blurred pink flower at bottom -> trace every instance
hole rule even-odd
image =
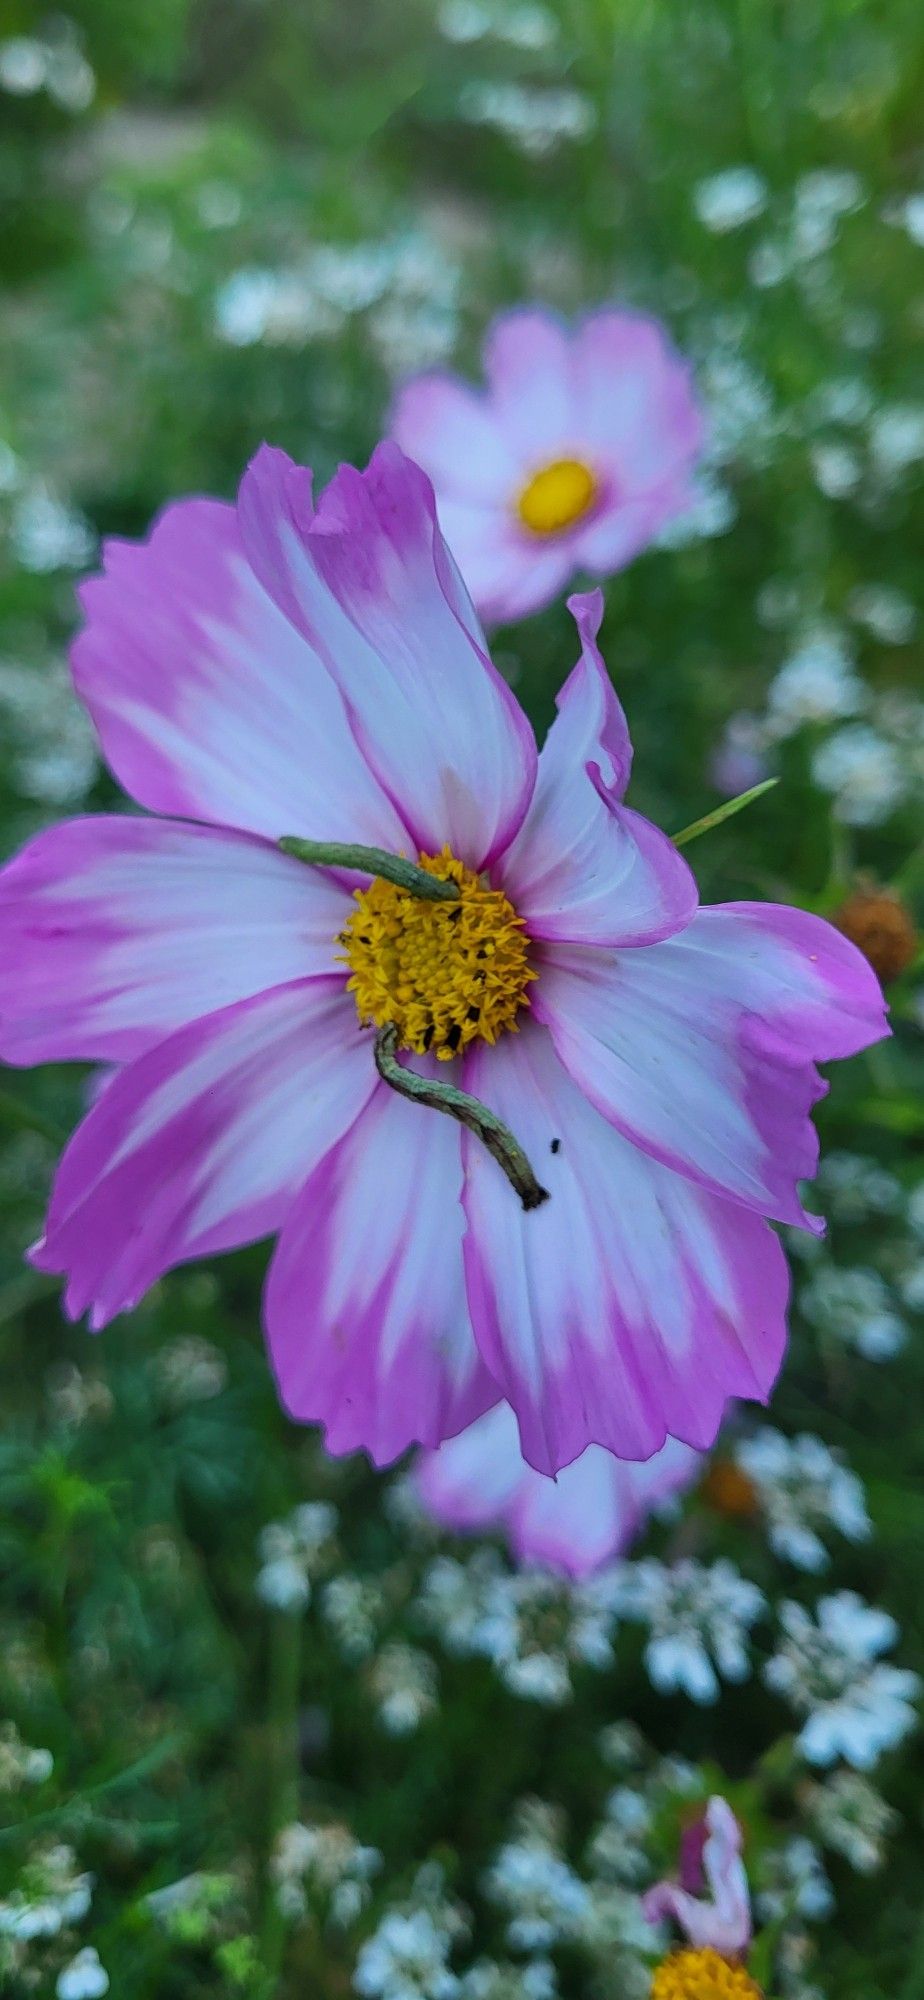
[[[429,1512],[443,1525],[460,1532],[496,1529],[504,1532],[516,1557],[576,1577],[586,1575],[626,1550],[640,1533],[648,1517],[696,1479],[703,1461],[701,1453],[673,1439],[644,1463],[625,1461],[594,1444],[552,1478],[534,1470],[521,1455],[514,1411],[502,1402],[437,1450],[419,1455],[413,1473],[417,1494]]]
[[[737,1958],[747,1951],[752,1935],[750,1895],[746,1871],[741,1856],[743,1832],[731,1808],[721,1796],[713,1796],[707,1805],[704,1822],[706,1836],[702,1850],[702,1875],[710,1896],[698,1897],[676,1882],[664,1881],[654,1886],[643,1898],[643,1913],[652,1924],[671,1917],[695,1948],[709,1947],[726,1957]]]

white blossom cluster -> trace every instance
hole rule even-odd
[[[724,1558],[709,1565],[686,1559],[672,1565],[650,1559],[624,1565],[619,1574],[615,1600],[622,1615],[649,1626],[644,1659],[651,1682],[660,1693],[684,1692],[699,1705],[716,1702],[720,1691],[719,1676],[735,1683],[746,1680],[751,1671],[749,1644],[751,1629],[766,1607],[762,1592]]]
[[[823,1783],[810,1788],[807,1799],[811,1821],[818,1839],[833,1852],[844,1858],[856,1872],[866,1875],[877,1872],[885,1862],[885,1841],[895,1829],[899,1817],[877,1791],[868,1778],[853,1770],[839,1768]]]
[[[52,1773],[54,1761],[51,1751],[46,1748],[31,1747],[23,1741],[18,1730],[11,1720],[0,1725],[0,1794],[11,1794],[31,1785],[43,1783]]]
[[[903,1347],[907,1338],[907,1325],[896,1307],[891,1289],[880,1273],[870,1268],[839,1266],[825,1259],[815,1266],[800,1292],[800,1304],[805,1317],[831,1340],[871,1361],[884,1362],[892,1359]]]
[[[830,1558],[819,1531],[831,1527],[853,1542],[864,1540],[872,1533],[861,1482],[818,1437],[807,1435],[788,1438],[768,1425],[735,1445],[735,1461],[753,1484],[766,1522],[770,1544],[775,1553],[806,1571],[816,1572],[828,1566]]]
[[[435,1664],[427,1653],[404,1642],[395,1641],[385,1646],[376,1656],[369,1671],[370,1691],[383,1728],[392,1736],[401,1737],[413,1734],[427,1716],[435,1712],[438,1704],[439,1680]]]
[[[96,745],[89,719],[75,699],[66,673],[60,667],[25,663],[18,660],[0,659],[0,716],[12,750],[12,766],[15,783],[24,796],[51,807],[72,807],[81,803],[96,778],[99,766]]]
[[[534,1803],[521,1810],[518,1836],[504,1845],[497,1854],[484,1884],[488,1899],[505,1914],[506,1940],[512,1949],[528,1953],[545,1952],[578,1934],[589,1909],[588,1887],[566,1861],[558,1845],[556,1816]]]
[[[300,346],[313,340],[334,338],[355,316],[363,315],[373,342],[386,365],[405,368],[428,366],[450,353],[456,334],[462,278],[460,267],[432,233],[416,227],[381,240],[313,246],[284,266],[247,266],[232,273],[218,289],[212,310],[216,337],[233,346]]]
[[[832,1149],[822,1158],[815,1183],[827,1215],[838,1224],[854,1224],[896,1215],[902,1207],[902,1187],[897,1177],[877,1161],[848,1151]]]
[[[382,1866],[382,1856],[376,1848],[358,1843],[344,1824],[308,1825],[296,1822],[280,1831],[272,1857],[272,1874],[279,1906],[286,1918],[294,1922],[306,1916],[311,1909],[319,1909],[329,1922],[340,1928],[353,1924],[369,1904],[372,1882]]]
[[[896,1642],[899,1630],[890,1615],[865,1603],[854,1591],[844,1590],[819,1600],[814,1616],[802,1605],[786,1600],[778,1609],[784,1641],[763,1672],[767,1685],[804,1718],[797,1741],[807,1762],[826,1767],[841,1759],[862,1772],[873,1767],[883,1752],[897,1745],[917,1723],[913,1702],[921,1686],[918,1674],[882,1661],[879,1656]]]
[[[790,279],[811,289],[811,268],[834,248],[845,219],[862,208],[867,196],[859,175],[844,168],[820,168],[802,176],[795,185],[788,204],[779,204],[774,231],[761,238],[750,254],[748,269],[752,284],[760,290],[772,289]]]
[[[32,1851],[17,1885],[0,1903],[0,1937],[23,1941],[52,1937],[83,1920],[90,1908],[94,1877],[78,1867],[74,1849],[62,1841]]]
[[[81,1949],[59,1973],[55,1987],[56,2000],[99,2000],[110,1991],[110,1983],[108,1975],[95,1948],[89,1946]]]
[[[354,1663],[370,1658],[375,1649],[379,1625],[384,1609],[384,1592],[377,1577],[360,1575],[348,1570],[340,1570],[324,1584],[321,1595],[322,1616],[343,1658]]]
[[[612,1662],[616,1615],[615,1588],[612,1576],[604,1574],[573,1585],[537,1569],[510,1574],[491,1551],[477,1551],[466,1561],[439,1556],[426,1571],[419,1603],[420,1615],[451,1653],[489,1658],[511,1692],[553,1707],[567,1701],[572,1691],[572,1669],[581,1663],[603,1669]]]
[[[54,23],[55,32],[42,37],[15,35],[0,40],[0,89],[12,97],[25,98],[44,93],[61,110],[75,114],[85,110],[92,104],[96,91],[96,76],[84,55],[74,25],[59,16]]]
[[[354,1990],[368,2000],[455,2000],[461,1990],[461,1980],[450,1964],[455,1948],[468,1933],[467,1917],[460,1907],[445,1896],[441,1870],[430,1864],[419,1871],[406,1905],[387,1910],[376,1929],[360,1948],[353,1977]]]
[[[269,1524],[260,1534],[258,1548],[261,1564],[256,1580],[257,1594],[266,1605],[284,1611],[299,1611],[310,1602],[313,1581],[330,1565],[338,1520],[336,1508],[326,1502],[309,1502],[298,1506],[286,1521]]]
[[[539,157],[549,154],[565,141],[575,142],[588,138],[596,123],[593,103],[582,93],[567,86],[531,87],[519,83],[493,80],[464,84],[459,96],[459,111],[464,121],[493,128],[528,156]]]
[[[512,0],[512,4],[484,4],[484,0],[444,0],[438,12],[438,28],[446,40],[457,45],[475,44],[490,37],[524,51],[540,51],[551,47],[558,38],[558,22],[554,14],[533,0]]]

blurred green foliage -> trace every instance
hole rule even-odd
[[[452,36],[430,0],[70,0],[66,19],[25,0],[1,0],[0,54],[23,37],[57,57],[41,86],[0,88],[0,220],[5,298],[0,330],[0,842],[5,853],[58,812],[115,801],[68,707],[60,667],[75,617],[72,583],[102,533],[139,534],[165,500],[191,489],[230,495],[250,451],[267,436],[328,475],[341,457],[363,462],[382,430],[395,377],[433,358],[476,372],[482,329],[497,308],[535,296],[573,312],[613,297],[662,313],[696,362],[729,434],[715,467],[734,514],[725,532],[650,552],[607,587],[606,651],[638,744],[633,802],[674,830],[716,804],[711,761],[730,717],[763,712],[774,675],[803,628],[822,618],[846,629],[872,699],[921,691],[920,627],[888,644],[850,611],[860,589],[883,585],[921,611],[921,457],[885,469],[872,444],[877,412],[920,406],[924,249],[896,213],[923,185],[924,16],[918,0],[556,0],[545,40],[510,41],[501,4],[476,36]],[[554,1719],[507,1694],[486,1665],[444,1661],[440,1712],[408,1740],[382,1733],[358,1670],[346,1669],[313,1611],[294,1637],[254,1597],[257,1532],[305,1498],[334,1496],[342,1512],[344,1560],[393,1594],[398,1632],[412,1558],[368,1468],[333,1465],[279,1414],[258,1332],[263,1249],[173,1277],[97,1343],[62,1320],[55,1288],[25,1268],[62,1134],[79,1116],[86,1080],[62,1070],[2,1079],[0,1335],[5,1422],[0,1457],[0,1698],[26,1740],[54,1752],[54,1775],[0,1828],[0,1897],[38,1835],[68,1839],[97,1878],[92,1932],[117,1996],[348,1992],[349,1958],[308,1930],[289,1943],[267,1910],[266,1855],[286,1811],[332,1810],[383,1851],[392,1890],[433,1850],[469,1896],[523,1792],[562,1801],[581,1837],[608,1786],[594,1746],[601,1724],[629,1712],[659,1744],[745,1780],[780,1721],[756,1683],[728,1695],[718,1716],[652,1694],[631,1642],[616,1676],[584,1674],[574,1706]],[[924,1362],[919,1334],[894,1364],[847,1366],[800,1329],[775,1416],[843,1447],[868,1483],[877,1540],[839,1563],[836,1579],[886,1603],[904,1625],[906,1662],[924,1663]],[[812,773],[820,724],[778,746],[779,787],[692,852],[706,900],[767,895],[830,911],[861,868],[921,893],[920,810],[914,782],[874,824],[845,826]],[[823,1933],[818,1984],[838,2000],[916,2000],[924,1994],[924,1934],[920,1927],[922,1749],[916,1742],[887,1775],[905,1821],[883,1884],[838,1877],[839,1915]],[[910,1184],[921,1145],[920,967],[893,989],[898,1040],[837,1076],[822,1118],[827,1139],[886,1161]],[[861,197],[830,240],[769,283],[755,281],[755,247],[791,242],[794,188],[827,168],[858,175]],[[194,1937],[181,1953],[145,1913],[144,1894],[198,1869],[229,1874],[236,1923],[215,1952]],[[541,731],[575,644],[559,607],[496,638],[497,656]],[[767,214],[747,231],[704,229],[692,195],[714,172],[752,164],[768,185]],[[748,1526],[724,1527],[694,1508],[698,1542],[745,1560],[771,1596],[784,1585]],[[219,1385],[200,1397],[185,1386],[177,1341],[205,1342],[221,1361]],[[852,450],[860,470],[846,494],[819,485],[819,450]],[[860,428],[824,412],[845,379],[868,397]],[[888,1267],[888,1246],[872,1231],[852,1260]]]

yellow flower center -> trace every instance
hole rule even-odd
[[[578,460],[564,459],[553,462],[537,472],[519,494],[517,508],[520,520],[530,531],[539,536],[548,536],[562,531],[587,514],[597,498],[598,488],[597,480],[588,466]]]
[[[377,877],[368,889],[355,892],[356,909],[339,937],[350,972],[348,980],[362,1025],[396,1025],[400,1047],[449,1060],[478,1037],[493,1044],[505,1029],[516,1029],[519,1009],[529,1005],[527,987],[537,976],[528,963],[529,940],[520,917],[502,891],[493,888],[445,849],[437,856],[420,855],[418,864],[428,873],[458,883],[459,898],[434,902]]]
[[[765,2000],[761,1990],[742,1966],[723,1957],[711,1947],[683,1949],[672,1953],[655,1968],[651,1989],[651,2000]]]

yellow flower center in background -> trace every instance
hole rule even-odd
[[[458,883],[460,893],[456,900],[430,901],[379,878],[368,889],[355,892],[356,909],[340,936],[350,973],[348,981],[362,1025],[395,1023],[401,1047],[449,1060],[478,1037],[493,1044],[505,1029],[515,1029],[519,1008],[528,1005],[527,986],[537,976],[528,963],[529,942],[522,921],[503,892],[493,888],[445,849],[437,856],[420,855],[419,866],[432,875]]]
[[[530,531],[540,536],[547,536],[562,531],[587,514],[596,500],[598,489],[597,480],[588,466],[577,460],[563,459],[550,464],[536,473],[520,493],[517,503],[517,510],[521,521]]]
[[[741,1965],[727,1960],[710,1947],[694,1949],[683,1949],[672,1953],[659,1964],[654,1973],[651,1989],[651,2000],[765,2000],[761,1990]]]

